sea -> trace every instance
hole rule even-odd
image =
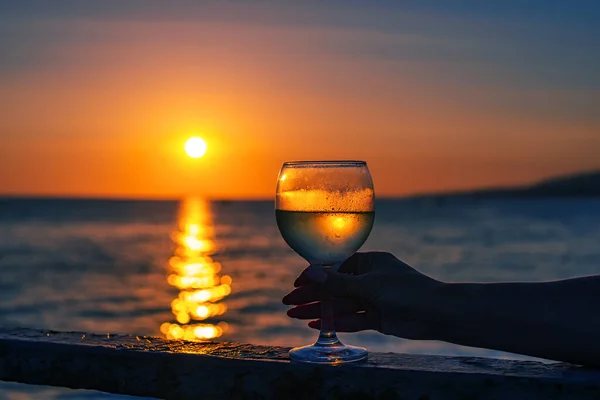
[[[0,198],[0,326],[103,333],[122,333],[197,340],[222,340],[286,346],[304,345],[314,341],[316,334],[305,322],[289,319],[281,299],[290,289],[295,278],[307,264],[285,244],[276,226],[273,201],[209,201],[195,196],[175,201]],[[600,198],[480,198],[436,196],[377,201],[374,229],[361,251],[388,251],[428,275],[446,282],[545,281],[600,273]],[[370,351],[511,358],[525,358],[514,354],[459,346],[437,341],[409,341],[371,331],[341,335],[342,341],[367,347]],[[121,399],[131,398],[99,392],[0,382],[0,399]]]

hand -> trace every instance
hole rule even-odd
[[[309,326],[316,329],[320,328],[321,305],[320,300],[333,298],[335,327],[338,332],[352,332],[373,329],[382,333],[412,339],[437,339],[439,331],[436,327],[439,319],[437,315],[439,308],[435,302],[437,289],[444,284],[418,272],[389,253],[379,252],[355,253],[343,263],[337,272],[326,271],[318,267],[307,267],[294,283],[295,289],[283,298],[283,303],[289,305],[297,305],[288,311],[289,317],[301,319],[311,319]]]

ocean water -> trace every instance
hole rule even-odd
[[[120,201],[98,200],[0,199],[0,325],[108,333],[126,333],[181,338],[225,340],[291,346],[313,342],[317,333],[302,322],[289,319],[280,300],[306,263],[288,248],[277,230],[272,202],[212,202],[191,198],[180,201]],[[362,250],[388,250],[418,269],[436,278],[449,281],[540,281],[600,273],[600,199],[496,199],[476,200],[437,197],[378,201],[374,229]],[[365,346],[374,351],[519,358],[512,354],[457,346],[440,342],[408,341],[371,332],[341,335],[344,341]],[[72,399],[129,398],[97,392],[6,383],[0,383],[0,399]]]

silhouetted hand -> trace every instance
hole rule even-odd
[[[597,344],[600,331],[600,275],[542,282],[454,283],[440,282],[420,273],[388,253],[356,253],[342,264],[338,272],[326,271],[313,267],[307,268],[295,282],[296,289],[284,297],[283,303],[296,306],[288,311],[289,317],[314,320],[308,324],[313,328],[320,328],[321,299],[332,299],[336,331],[353,332],[370,329],[405,338],[425,340],[441,340],[467,346],[487,348],[591,366],[600,367],[600,348]]]
[[[437,326],[440,320],[437,314],[439,309],[435,303],[435,290],[443,284],[415,270],[389,253],[379,252],[355,253],[343,263],[337,272],[327,271],[317,267],[307,267],[294,283],[295,289],[283,298],[283,304],[297,305],[288,311],[289,317],[301,319],[312,319],[308,326],[318,329],[320,325],[321,306],[320,300],[333,297],[333,304],[336,330],[340,332],[352,332],[373,329],[383,333],[411,339],[436,339],[439,333]]]

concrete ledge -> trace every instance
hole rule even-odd
[[[455,399],[600,399],[600,371],[570,365],[463,357],[419,356],[388,353],[372,353],[368,362],[360,365],[318,366],[290,364],[286,348],[222,342],[196,342],[174,341],[151,337],[0,328],[0,380],[76,388],[93,389],[113,393],[174,399],[361,399],[413,399],[418,400]]]

